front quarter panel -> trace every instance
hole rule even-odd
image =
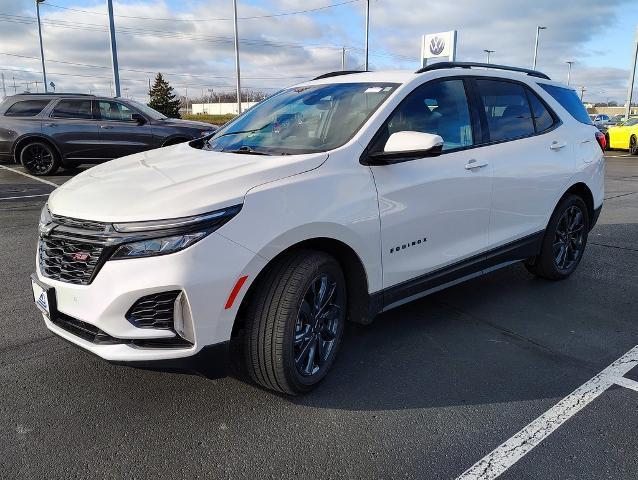
[[[343,148],[330,153],[330,157],[322,166],[314,170],[258,186],[248,192],[241,212],[236,218],[220,229],[218,233],[254,252],[265,259],[270,260],[288,248],[302,241],[317,238],[328,238],[340,241],[351,247],[361,260],[367,275],[369,293],[381,289],[382,281],[380,254],[380,232],[378,206],[376,192],[369,168],[358,164],[358,155],[351,152],[352,148]]]

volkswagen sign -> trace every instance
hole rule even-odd
[[[455,60],[457,31],[450,31],[448,32],[443,32],[423,35],[422,40],[422,46],[421,50],[422,54],[422,66],[425,66],[428,58],[442,58],[446,57],[451,61]]]

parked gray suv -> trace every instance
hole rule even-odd
[[[158,112],[143,104],[125,98],[110,98],[79,94],[21,94],[6,98],[0,105],[0,161],[14,161],[21,164],[33,175],[51,175],[60,167],[72,167],[85,163],[97,163],[143,151],[191,140],[213,133],[217,127],[206,123],[167,118]]]

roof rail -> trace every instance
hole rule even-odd
[[[34,96],[79,96],[96,97],[92,94],[80,93],[67,93],[61,92],[57,93],[53,92],[37,92],[35,93],[31,92],[24,92],[15,94],[17,96],[33,95]]]
[[[311,80],[317,80],[332,77],[350,74],[357,73],[365,73],[365,71],[357,70],[344,70],[340,71],[336,71],[323,74],[316,77]]]
[[[549,76],[541,72],[535,70],[517,67],[493,64],[470,62],[438,62],[417,70],[415,73],[422,73],[435,70],[451,68],[482,68],[503,70],[524,73],[530,76],[551,80]]]

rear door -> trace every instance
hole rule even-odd
[[[100,140],[108,158],[116,158],[151,149],[156,147],[151,125],[148,119],[143,125],[132,119],[132,114],[137,113],[121,102],[113,100],[97,100],[95,104],[98,117]]]
[[[44,119],[42,126],[43,133],[53,139],[62,153],[64,159],[78,161],[99,159],[104,157],[100,146],[97,122],[94,117],[92,98],[86,98],[65,98],[58,101],[53,108],[48,118]]]
[[[476,78],[475,82],[478,99],[481,104],[488,133],[486,154],[493,166],[494,185],[489,233],[489,247],[493,248],[514,242],[522,251],[524,256],[527,248],[534,250],[536,241],[546,227],[549,215],[555,206],[556,196],[562,189],[573,173],[575,163],[574,158],[578,145],[570,139],[565,128],[561,128],[558,118],[538,95],[523,83],[504,79]]]

